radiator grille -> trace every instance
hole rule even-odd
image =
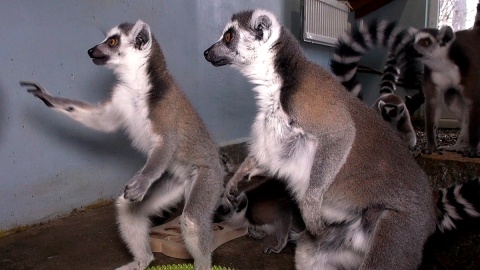
[[[344,4],[335,0],[304,0],[303,17],[303,41],[310,42],[330,46],[334,45],[338,37],[344,33],[349,26],[348,21],[349,8]]]

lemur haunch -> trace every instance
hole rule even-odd
[[[410,114],[407,107],[401,97],[395,94],[396,86],[401,70],[406,66],[408,62],[405,58],[405,43],[409,41],[411,37],[407,31],[402,29],[394,22],[381,21],[373,20],[367,25],[363,23],[355,24],[351,31],[340,37],[334,49],[334,53],[330,62],[331,70],[347,89],[350,92],[355,96],[362,97],[361,85],[356,78],[356,73],[359,61],[363,55],[376,46],[382,46],[387,48],[390,52],[382,77],[380,88],[380,96],[372,106],[380,115],[396,129],[407,146],[414,147],[416,143],[416,135],[410,120]]]
[[[480,138],[480,50],[480,28],[475,26],[473,29],[454,32],[451,27],[445,26],[440,29],[430,28],[410,31],[414,34],[414,39],[411,52],[420,59],[425,66],[423,85],[426,102],[425,116],[427,147],[425,153],[429,154],[438,150],[436,143],[436,129],[442,106],[445,105],[461,123],[461,129],[459,137],[455,145],[448,147],[443,147],[444,150],[462,152],[464,156],[473,157],[479,157],[478,149]]]
[[[394,131],[381,117],[352,95],[327,71],[318,65],[306,59],[297,40],[286,28],[281,25],[273,14],[264,10],[253,10],[234,14],[219,40],[203,53],[205,58],[215,66],[230,65],[240,70],[254,85],[258,110],[252,129],[249,158],[253,160],[257,169],[284,180],[299,206],[306,229],[298,240],[295,257],[297,269],[415,269],[421,262],[424,243],[435,230],[436,220],[431,187],[426,176]],[[227,186],[228,198],[235,200],[235,184]]]
[[[29,92],[40,99],[49,107],[89,127],[100,131],[109,132],[124,129],[132,141],[133,146],[148,156],[146,163],[130,180],[116,202],[120,234],[134,257],[134,261],[118,269],[145,269],[154,258],[149,243],[150,216],[159,214],[185,199],[181,222],[181,230],[187,247],[194,259],[195,269],[210,269],[212,248],[212,223],[213,213],[223,192],[223,171],[218,150],[201,119],[168,71],[161,48],[151,33],[149,25],[139,20],[135,24],[125,23],[111,29],[101,43],[88,50],[88,54],[96,65],[104,65],[113,70],[118,80],[109,99],[98,105],[52,96],[38,84],[22,82],[21,85],[27,87]]]

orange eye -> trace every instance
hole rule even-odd
[[[419,44],[424,47],[429,47],[432,43],[430,39],[429,38],[426,38],[419,40]]]
[[[115,38],[110,38],[108,41],[108,45],[111,47],[113,47],[117,45],[118,44],[118,40]]]
[[[228,33],[225,33],[224,38],[225,42],[229,43],[232,39],[233,38],[231,33],[230,32],[226,32]]]

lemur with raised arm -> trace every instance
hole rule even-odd
[[[117,78],[109,99],[98,105],[90,104],[80,101],[53,96],[36,83],[21,82],[34,96],[40,99],[49,107],[93,129],[105,132],[113,132],[124,128],[134,147],[147,156],[146,164],[129,180],[116,202],[119,231],[133,256],[133,261],[119,268],[123,270],[141,270],[146,268],[154,258],[149,243],[150,216],[158,215],[184,200],[184,206],[181,219],[181,230],[187,248],[194,259],[195,269],[210,270],[212,247],[212,224],[213,214],[223,193],[223,179],[224,173],[217,148],[202,120],[169,72],[161,48],[151,32],[149,25],[139,20],[135,24],[125,23],[111,29],[101,43],[88,50],[88,54],[96,65],[103,65],[113,70]]]
[[[400,71],[406,67],[411,69],[415,66],[405,57],[406,53],[406,48],[405,44],[411,39],[411,35],[400,27],[394,22],[373,20],[367,24],[367,23],[360,22],[354,25],[351,30],[339,38],[337,42],[330,62],[330,66],[333,73],[354,96],[362,97],[361,84],[357,81],[356,74],[359,62],[362,56],[373,48],[381,46],[387,48],[390,53],[381,79],[379,96],[372,106],[380,115],[396,129],[406,145],[411,148],[415,146],[416,142],[416,135],[410,120],[410,113],[405,103],[401,97],[395,94],[397,83],[400,75]],[[413,74],[413,72],[402,72],[405,74]],[[407,78],[408,82],[412,78]]]
[[[248,156],[244,167],[253,166],[253,170],[283,179],[299,207],[306,229],[298,239],[295,257],[296,269],[415,269],[420,265],[424,243],[437,227],[431,187],[426,176],[394,131],[380,116],[351,94],[327,71],[318,65],[306,59],[297,40],[277,19],[271,12],[263,10],[250,10],[234,14],[226,26],[220,39],[204,52],[205,59],[215,66],[230,65],[240,70],[254,85],[258,112],[253,124]],[[235,200],[238,181],[229,181],[226,191],[227,200]]]

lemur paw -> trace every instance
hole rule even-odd
[[[442,151],[436,147],[429,147],[426,149],[422,150],[422,154],[429,155],[434,154],[432,153],[436,153],[440,155],[443,155]]]
[[[463,157],[476,158],[480,157],[479,153],[476,148],[468,147],[466,147],[463,152],[462,155]]]
[[[32,94],[36,97],[40,99],[44,102],[46,106],[50,107],[54,106],[51,101],[52,97],[43,87],[38,84],[31,82],[20,81],[20,85],[23,87],[27,87],[27,92]]]
[[[237,203],[238,191],[238,187],[235,185],[231,185],[227,184],[227,186],[225,190],[226,200],[227,198],[228,202],[232,204],[233,205]]]
[[[124,198],[134,202],[138,202],[142,201],[150,186],[151,185],[148,180],[144,178],[140,175],[136,174],[129,182],[125,187],[123,195],[124,195]]]

